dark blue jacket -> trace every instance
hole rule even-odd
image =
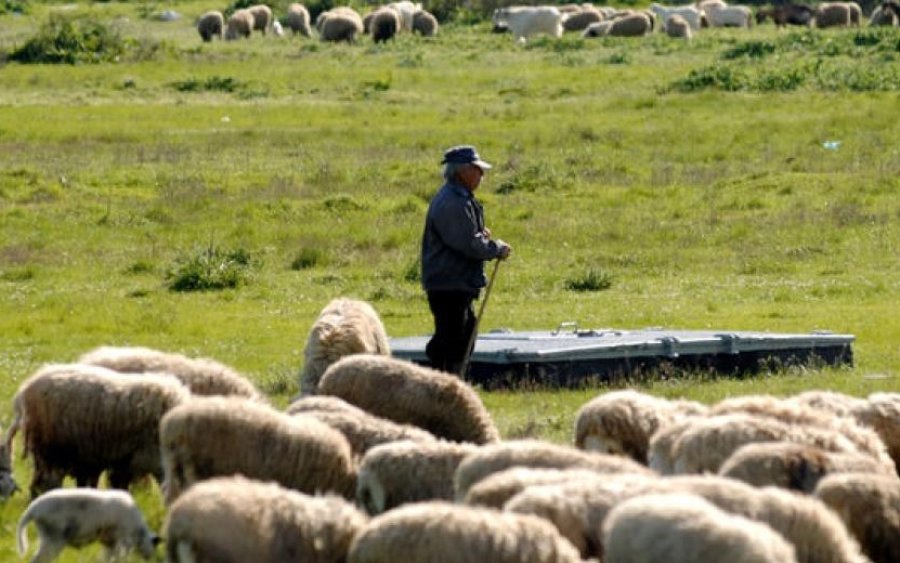
[[[484,261],[500,257],[500,248],[497,243],[485,237],[483,209],[470,191],[459,184],[448,182],[439,191],[431,201],[426,218],[421,250],[422,284],[425,291],[444,290],[454,290],[469,291],[476,295],[487,284],[483,266]]]

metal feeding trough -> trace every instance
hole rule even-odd
[[[789,334],[746,331],[645,329],[631,330],[609,329],[579,329],[575,323],[566,322],[553,331],[517,332],[501,329],[478,335],[466,380],[488,389],[515,387],[583,387],[598,383],[631,378],[670,376],[686,373],[714,373],[740,375],[798,365],[852,365],[852,346],[855,336],[820,331],[804,334]],[[395,357],[427,365],[425,348],[430,336],[391,339],[390,345]]]

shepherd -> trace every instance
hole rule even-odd
[[[482,160],[472,145],[459,145],[446,150],[442,159],[444,183],[430,203],[426,218],[421,247],[421,279],[434,320],[434,333],[426,347],[426,354],[432,368],[459,375],[475,342],[476,319],[473,303],[487,284],[484,268],[485,261],[506,259],[511,254],[511,246],[500,239],[493,239],[491,232],[485,225],[483,208],[474,195],[490,165]]]

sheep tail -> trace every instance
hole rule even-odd
[[[18,521],[16,533],[17,545],[17,551],[20,558],[24,556],[28,549],[27,526],[33,518],[33,509],[34,505],[32,503]]]
[[[11,460],[13,456],[13,441],[15,436],[22,424],[23,418],[23,412],[20,404],[17,399],[14,403],[14,409],[15,413],[14,418],[3,439],[9,453]],[[27,447],[23,451],[23,457],[26,457]]]

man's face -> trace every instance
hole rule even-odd
[[[483,175],[483,170],[479,167],[473,164],[469,164],[459,171],[459,177],[465,187],[471,191],[474,191],[480,185]]]

